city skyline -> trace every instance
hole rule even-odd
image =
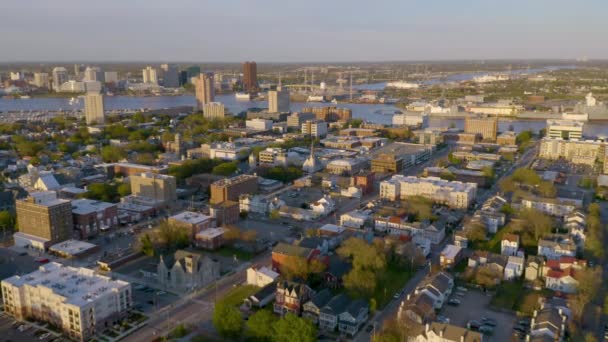
[[[286,4],[270,0],[259,1],[201,2],[187,0],[169,4],[156,0],[126,4],[112,0],[101,3],[87,4],[72,0],[61,0],[48,3],[37,0],[27,1],[6,0],[0,13],[0,27],[5,33],[0,39],[0,62],[65,61],[183,61],[238,62],[247,58],[260,62],[303,62],[444,60],[495,59],[568,59],[581,58],[600,59],[608,57],[608,47],[599,43],[608,25],[601,17],[608,5],[598,0],[584,0],[584,7],[572,8],[571,2],[541,0],[532,2],[520,0],[498,10],[494,4],[476,0],[464,4],[445,1],[426,3],[387,1],[371,5],[358,1],[324,3],[318,0]],[[575,22],[576,26],[566,24]]]

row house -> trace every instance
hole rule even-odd
[[[538,250],[537,255],[544,256],[548,259],[557,259],[562,256],[568,256],[575,257],[577,252],[577,247],[575,243],[571,240],[565,237],[557,236],[552,236],[554,237],[544,238],[539,240],[538,245]]]
[[[274,312],[280,315],[283,315],[290,312],[299,316],[302,311],[304,303],[308,301],[314,292],[305,284],[295,282],[283,281],[278,281],[275,294]]]
[[[505,234],[502,239],[501,242],[501,253],[502,255],[513,256],[517,255],[519,250],[520,243],[520,239],[518,235],[514,234]]]
[[[586,239],[586,226],[587,224],[586,219],[586,215],[580,211],[576,210],[564,217],[564,227],[568,230],[568,234],[575,242],[579,247],[583,247]]]
[[[434,244],[439,244],[445,238],[446,218],[442,218],[434,222],[425,221],[419,222],[408,222],[407,218],[403,218],[398,216],[391,216],[389,217],[377,217],[374,221],[374,230],[381,232],[386,232],[392,235],[402,235],[413,236],[420,235],[430,240]]]
[[[439,273],[425,278],[418,286],[415,290],[413,294],[426,293],[431,298],[433,299],[433,305],[436,310],[442,308],[452,292],[454,284],[454,280],[452,276],[445,272],[439,272]]]

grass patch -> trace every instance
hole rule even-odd
[[[389,264],[386,269],[378,276],[377,285],[372,298],[376,298],[378,311],[383,308],[392,300],[395,293],[400,291],[411,277],[412,276],[412,272],[397,265],[393,265]]]
[[[240,249],[234,248],[235,247],[224,246],[216,251],[215,253],[222,256],[227,257],[231,257],[236,256],[239,260],[243,261],[247,261],[251,260],[254,256],[254,254],[250,252],[244,251]]]
[[[220,301],[221,302],[217,304],[223,304],[233,306],[240,306],[243,302],[244,299],[260,290],[260,288],[256,286],[250,285],[241,285],[243,286],[238,286],[229,291]]]

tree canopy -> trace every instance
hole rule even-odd
[[[220,304],[215,307],[213,314],[212,321],[214,326],[220,335],[226,338],[232,339],[236,339],[241,336],[242,332],[244,326],[243,321],[241,314],[238,309],[229,305]]]
[[[317,340],[317,329],[312,322],[304,318],[299,317],[292,313],[288,313],[273,325],[274,336],[272,341],[279,342],[313,342]]]

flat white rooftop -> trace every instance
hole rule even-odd
[[[105,202],[87,199],[77,199],[72,201],[72,213],[81,215],[103,211],[111,207],[116,206],[116,204]]]
[[[81,307],[87,304],[95,301],[107,294],[130,286],[130,284],[126,282],[118,280],[112,280],[108,277],[99,275],[90,269],[65,266],[59,263],[53,262],[40,266],[38,270],[23,276],[15,276],[8,278],[2,281],[17,287],[26,286],[47,288],[51,290],[55,293],[65,298],[65,303],[71,304]]]
[[[196,239],[212,239],[217,237],[223,235],[225,231],[224,230],[223,228],[208,228],[203,230],[196,234]]]
[[[49,249],[52,251],[67,255],[77,255],[98,247],[94,244],[83,241],[77,240],[67,240],[62,242],[61,242],[51,246]]]
[[[188,211],[184,211],[184,212],[178,214],[170,217],[170,219],[190,224],[199,224],[209,220],[212,219],[211,217],[200,213]]]

